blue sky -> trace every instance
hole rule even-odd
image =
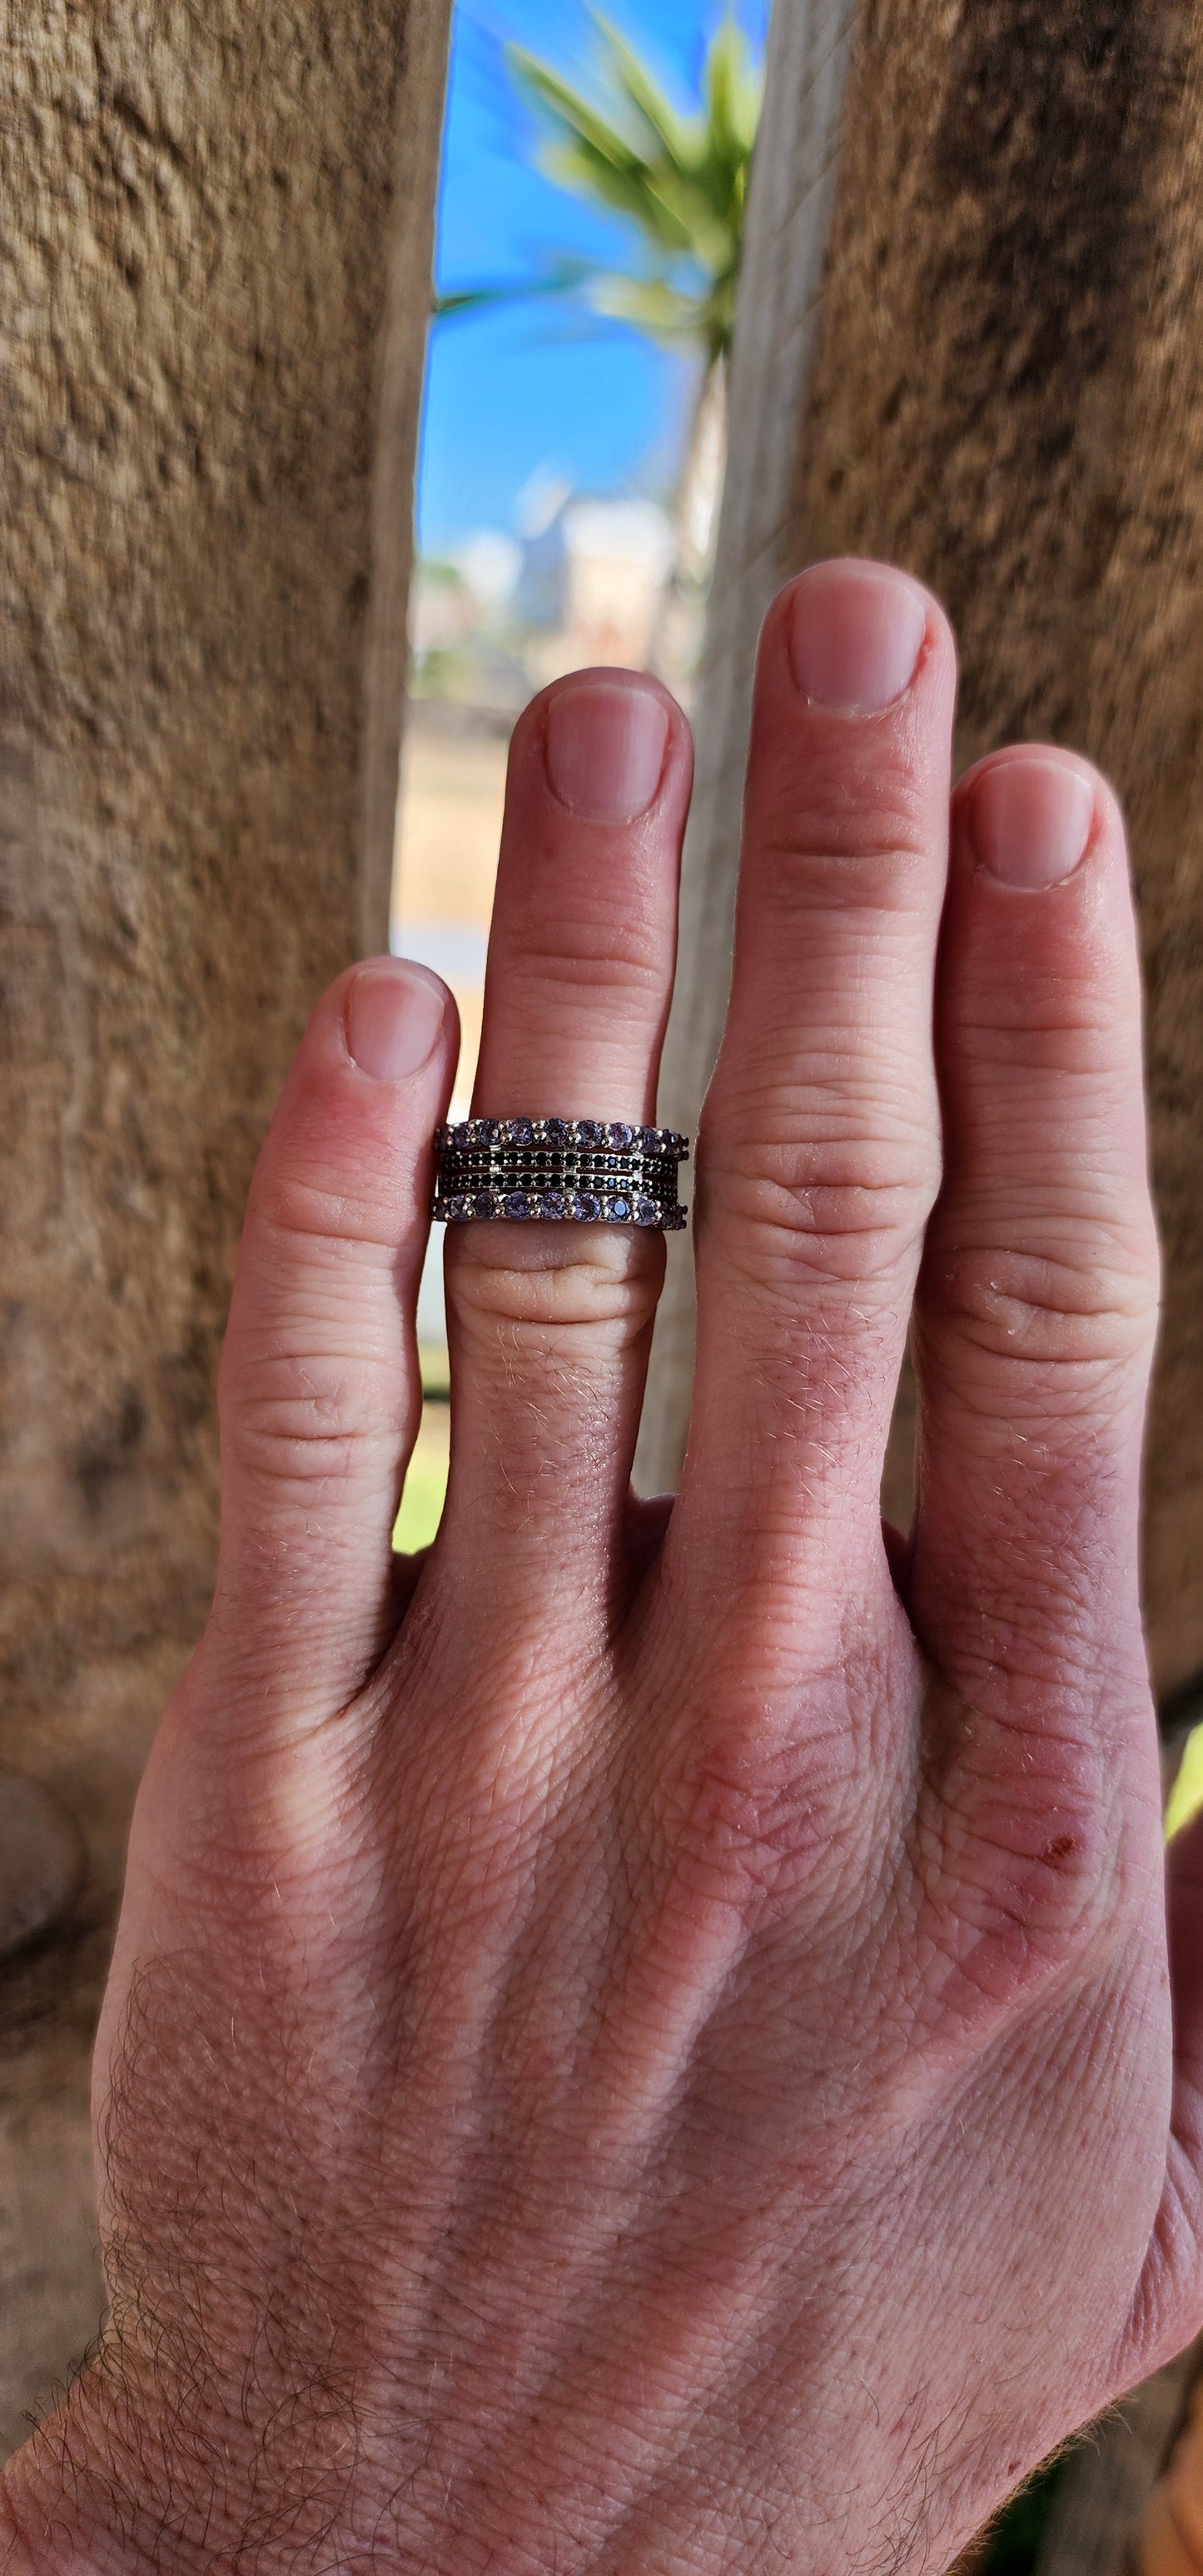
[[[419,540],[426,554],[444,554],[480,528],[514,532],[517,496],[543,473],[589,493],[660,492],[670,480],[687,391],[681,364],[624,326],[598,321],[566,305],[534,302],[441,321],[432,329],[418,495]],[[510,88],[501,49],[508,39],[521,41],[576,79],[589,71],[593,35],[582,0],[457,0],[440,204],[437,274],[442,290],[529,276],[558,252],[623,256],[626,229],[599,218],[532,168],[533,122]],[[704,41],[725,11],[721,0],[614,0],[608,13],[657,65],[685,103],[695,96]],[[758,40],[762,35],[767,0],[742,0],[737,13]]]

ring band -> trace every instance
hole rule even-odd
[[[471,1220],[584,1222],[679,1230],[686,1224],[687,1211],[676,1195],[678,1166],[689,1157],[689,1140],[677,1131],[614,1121],[525,1117],[505,1120],[473,1119],[437,1129],[434,1139],[438,1168],[433,1217],[436,1222],[462,1223]]]

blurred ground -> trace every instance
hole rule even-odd
[[[479,1042],[485,959],[501,826],[509,726],[439,701],[417,701],[409,717],[400,803],[392,930],[393,950],[433,967],[451,986],[460,1010],[463,1044],[452,1115],[467,1115]]]

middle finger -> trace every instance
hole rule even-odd
[[[792,1673],[799,1645],[823,1659],[846,1618],[849,1595],[888,1581],[878,1519],[880,1477],[923,1230],[939,1177],[939,1122],[932,1041],[934,961],[946,876],[955,652],[944,615],[918,583],[886,567],[850,560],[817,565],[781,593],[767,619],[758,663],[730,1013],[699,1136],[697,1357],[690,1442],[663,1570],[717,1613],[745,1672],[781,1650]]]

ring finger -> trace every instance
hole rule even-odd
[[[693,766],[688,725],[668,693],[650,678],[611,669],[573,674],[537,698],[516,727],[511,754],[473,1115],[492,1118],[555,1117],[647,1122],[654,1117],[658,1061],[674,973],[679,859]],[[445,1570],[488,1563],[489,1620],[526,1596],[518,1568],[572,1582],[574,1605],[607,1587],[630,1473],[665,1247],[659,1231],[599,1223],[497,1220],[450,1227],[445,1270],[453,1394],[451,1474],[436,1562]]]

